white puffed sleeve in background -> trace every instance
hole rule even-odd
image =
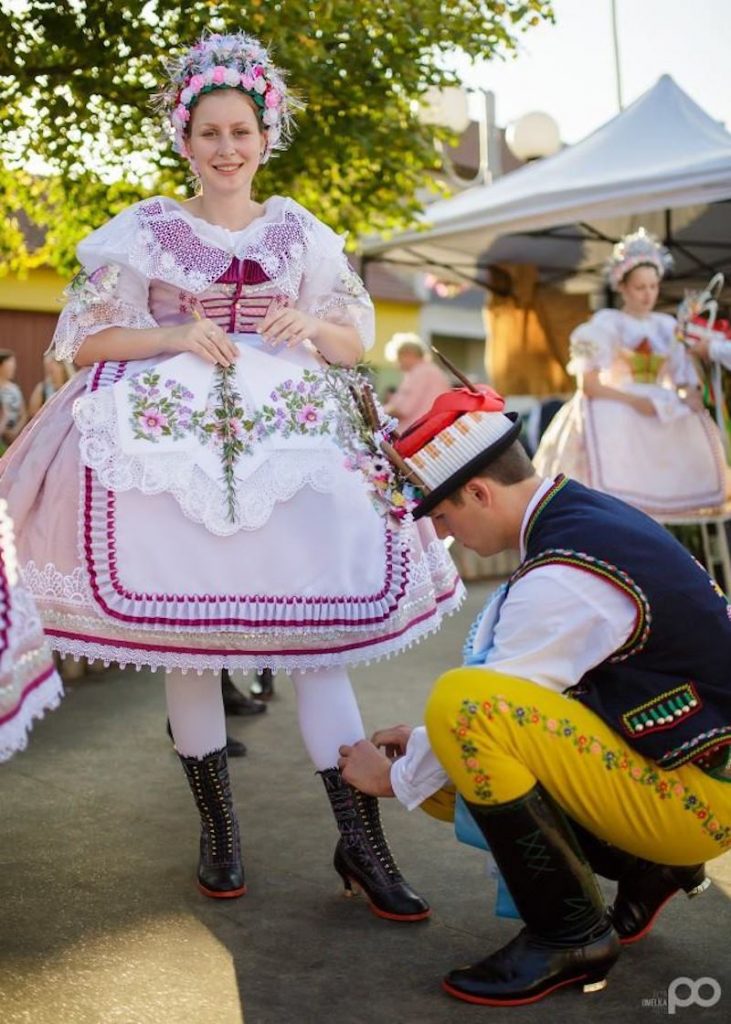
[[[727,369],[731,371],[731,340],[725,340],[717,339],[710,342],[710,357],[712,361],[718,362]]]
[[[60,316],[50,349],[57,360],[72,361],[86,338],[110,327],[153,328],[158,326],[148,309],[149,281],[130,264],[130,253],[136,225],[132,209],[123,212],[83,240],[77,248],[77,255],[82,268],[65,291],[67,302]]]
[[[669,356],[666,366],[668,376],[674,386],[699,386],[700,382],[698,374],[689,350],[676,336],[676,319],[668,314],[655,314],[660,332],[668,345]]]
[[[570,335],[570,360],[566,369],[571,375],[576,376],[592,370],[608,369],[613,360],[617,344],[617,336],[616,311],[605,309],[594,314],[590,320],[578,326]]]
[[[302,284],[296,307],[318,318],[342,325],[355,327],[361,339],[364,350],[371,349],[375,340],[375,322],[373,305],[360,277],[350,266],[343,250],[344,240],[328,227],[313,217],[308,225],[308,236]]]

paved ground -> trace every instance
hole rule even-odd
[[[517,1010],[491,1010],[460,1004],[441,994],[438,981],[447,968],[483,956],[515,931],[515,925],[492,916],[493,883],[485,878],[483,855],[454,842],[449,829],[418,812],[408,815],[389,802],[384,815],[399,862],[413,884],[430,898],[435,914],[427,924],[393,925],[373,918],[362,901],[342,899],[330,861],[336,833],[319,779],[314,776],[297,736],[293,699],[283,678],[268,715],[231,726],[250,747],[249,758],[234,762],[232,772],[245,842],[249,894],[241,901],[215,902],[198,895],[192,883],[196,854],[196,819],[181,769],[165,738],[162,679],[145,673],[109,672],[73,684],[61,709],[37,727],[28,751],[0,769],[0,1023],[5,1024],[241,1024],[447,1024],[479,1020],[616,1022],[620,1018],[649,1023],[667,1017],[666,988],[676,976],[716,978],[724,990],[717,1006],[679,1008],[674,1019],[711,1022],[730,1020],[731,974],[729,966],[731,863],[728,857],[711,865],[716,886],[697,901],[673,900],[650,938],[626,952],[613,972],[607,990],[592,997],[566,991],[541,1004]],[[439,672],[455,663],[463,634],[487,589],[473,586],[467,608],[438,635],[398,659],[358,671],[355,676],[368,728],[400,721],[417,721],[430,683]]]

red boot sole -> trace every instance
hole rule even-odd
[[[209,898],[216,899],[231,899],[241,897],[247,893],[247,886],[244,886],[238,889],[227,891],[216,891],[207,889],[198,881],[197,886],[198,890],[204,895]]]
[[[372,901],[367,893],[359,883],[353,879],[348,878],[348,883],[366,898],[369,908],[374,915],[386,920],[405,923],[422,921],[430,917],[432,913],[431,908],[419,913],[410,915],[404,915],[392,914],[377,907]],[[354,893],[346,888],[345,893],[345,897],[352,897]]]
[[[428,919],[432,913],[431,908],[417,914],[409,915],[400,915],[389,913],[378,908],[373,903],[369,901],[369,908],[373,914],[383,919],[400,922],[415,922]]]
[[[571,985],[586,983],[587,975],[575,978],[564,980],[536,995],[524,998],[500,1000],[473,996],[451,986],[446,980],[441,981],[443,990],[451,996],[460,1000],[476,1005],[499,1006],[518,1006],[531,1004],[537,1002],[561,988]]]

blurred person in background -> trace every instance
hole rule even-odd
[[[8,349],[0,349],[0,454],[7,448],[23,429],[28,418],[24,399],[21,390],[14,380],[17,367],[15,353]]]
[[[55,359],[49,354],[45,354],[43,360],[44,378],[34,387],[29,401],[28,410],[29,418],[34,416],[47,401],[69,381],[72,372],[67,363]]]
[[[416,333],[398,333],[393,335],[387,346],[387,353],[390,348],[403,374],[402,381],[385,406],[386,412],[398,419],[398,428],[401,433],[429,410],[434,400],[451,386],[445,373],[433,363],[425,345]]]

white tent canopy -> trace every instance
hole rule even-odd
[[[598,263],[607,256],[607,244],[641,223],[673,244],[680,275],[702,274],[724,263],[731,267],[731,204],[712,208],[715,214],[709,218],[708,204],[731,200],[731,135],[699,107],[667,74],[622,113],[580,142],[547,159],[531,163],[488,186],[474,188],[427,207],[418,229],[400,234],[389,241],[369,240],[363,247],[364,257],[424,269],[442,269],[454,275],[484,280],[483,268],[500,261],[536,263],[543,268],[571,271]]]

